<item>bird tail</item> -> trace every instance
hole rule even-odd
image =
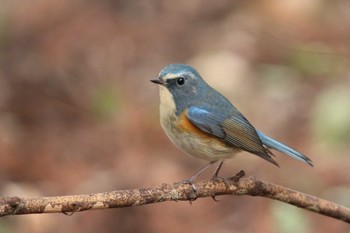
[[[311,166],[313,166],[312,162],[309,158],[297,151],[281,143],[276,140],[269,137],[265,135],[261,132],[257,130],[257,133],[262,142],[266,147],[277,150],[278,151],[292,157],[296,159],[304,162],[310,165]]]

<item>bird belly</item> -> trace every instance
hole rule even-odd
[[[192,156],[210,161],[214,161],[232,157],[234,153],[240,150],[231,146],[212,135],[210,135],[202,131],[190,122],[185,116],[185,114],[180,115],[180,117],[176,117],[175,112],[174,114],[162,115],[161,113],[161,124],[163,128],[167,135],[173,143],[183,151]]]

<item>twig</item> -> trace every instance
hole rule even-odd
[[[251,176],[240,179],[245,174],[243,171],[234,177],[224,179],[212,180],[204,180],[192,183],[193,185],[181,183],[165,184],[158,186],[146,188],[123,190],[101,193],[78,195],[48,197],[30,198],[10,197],[0,198],[0,216],[41,213],[62,213],[66,214],[89,210],[137,206],[167,201],[193,201],[198,198],[207,197],[213,197],[221,195],[242,195],[261,196],[277,200],[327,216],[350,223],[350,209],[332,202],[309,195],[287,188],[261,180],[257,180],[255,177]]]

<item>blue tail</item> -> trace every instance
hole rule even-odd
[[[312,162],[309,158],[297,151],[275,140],[265,135],[259,131],[257,129],[257,133],[261,140],[263,144],[269,148],[274,149],[280,152],[292,157],[296,159],[304,162],[310,165],[311,166],[313,166]]]

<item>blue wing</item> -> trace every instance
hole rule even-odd
[[[226,116],[222,116],[211,111],[197,107],[190,107],[188,113],[188,119],[197,127],[201,130],[207,133],[215,136],[221,139],[228,144],[257,155],[270,162],[278,166],[278,165],[271,157],[272,153],[267,148],[274,149],[294,158],[309,164],[311,166],[313,166],[311,160],[307,157],[299,152],[271,138],[256,130],[242,114],[238,110],[234,109],[231,113]]]
[[[190,107],[187,116],[190,121],[197,127],[204,132],[215,136],[219,138],[229,145],[233,146],[257,155],[270,162],[278,166],[276,162],[271,158],[272,153],[267,149],[263,146],[262,142],[255,129],[241,113],[237,110],[228,116],[222,116],[211,111],[202,108],[196,107]]]

